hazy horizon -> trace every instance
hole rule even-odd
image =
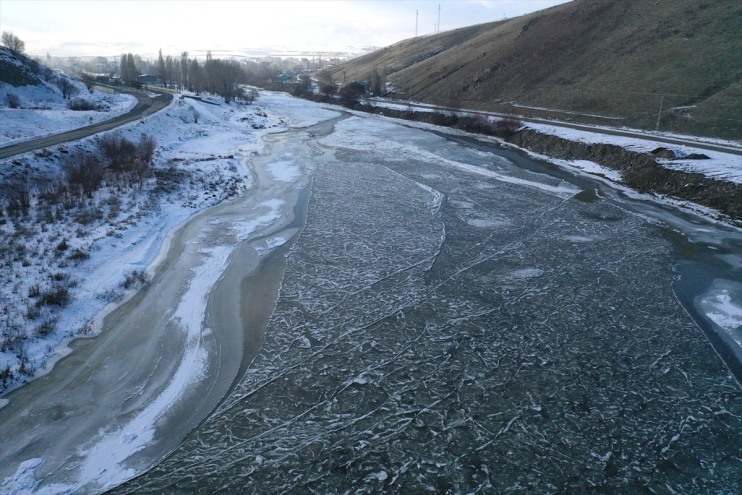
[[[521,15],[563,3],[568,0],[508,0],[328,1],[301,2],[293,1],[211,1],[106,1],[102,2],[68,1],[3,0],[0,30],[12,32],[25,42],[27,54],[58,57],[77,56],[114,56],[129,52],[152,58],[161,48],[164,54],[178,54],[182,52],[227,52],[244,56],[295,55],[318,53],[336,53],[359,54],[412,37]]]

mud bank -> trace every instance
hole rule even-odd
[[[698,173],[692,173],[668,169],[662,166],[651,153],[632,151],[616,145],[583,143],[541,133],[528,129],[524,129],[505,140],[519,147],[554,158],[566,160],[588,160],[608,168],[620,171],[625,185],[639,192],[660,195],[691,202],[717,210],[722,215],[720,219],[742,227],[742,185],[726,181],[715,180]]]

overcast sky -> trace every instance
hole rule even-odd
[[[419,35],[432,34],[437,27],[440,4],[440,31],[517,16],[563,3],[568,0],[440,0],[398,1],[390,0],[278,1],[98,0],[77,1],[65,0],[0,0],[0,30],[12,32],[26,43],[26,52],[32,55],[70,56],[97,55],[110,56],[128,52],[152,57],[161,47],[165,55],[188,51],[197,54],[206,50],[252,53],[270,52],[329,51],[358,52],[391,44],[415,36],[416,20]]]

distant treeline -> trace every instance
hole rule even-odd
[[[157,61],[151,65],[151,76],[156,78],[157,83],[164,87],[189,90],[198,93],[206,92],[218,95],[224,98],[226,102],[238,99],[250,99],[250,92],[245,92],[241,85],[248,84],[258,84],[270,78],[271,70],[263,70],[259,67],[250,67],[238,61],[213,58],[211,51],[207,52],[206,60],[200,62],[195,58],[189,58],[188,52],[183,52],[180,57],[164,56],[160,49]],[[129,53],[121,55],[120,68],[121,81],[125,84],[133,86],[141,86],[141,72],[138,67],[139,56]]]

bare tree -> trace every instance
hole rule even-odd
[[[123,83],[127,83],[133,86],[137,82],[138,70],[136,66],[135,59],[134,55],[131,52],[127,54],[122,54],[120,64],[120,71],[121,79]]]
[[[87,154],[79,150],[65,158],[61,165],[71,185],[78,186],[85,195],[92,197],[93,192],[99,189],[104,177],[105,171],[104,166],[95,155]]]
[[[293,91],[293,95],[301,97],[311,95],[311,81],[310,76],[306,74],[301,74],[298,79],[298,82],[294,84]]]
[[[166,70],[165,61],[162,55],[162,51],[160,48],[159,52],[157,66],[158,76],[162,85],[167,87],[167,74]]]
[[[173,85],[173,82],[177,73],[175,66],[175,61],[172,57],[168,55],[165,60],[165,67],[166,79],[170,85]]]
[[[79,93],[78,88],[66,77],[61,77],[57,81],[57,85],[65,99],[68,99],[73,96]]]
[[[195,58],[191,60],[189,68],[189,82],[192,90],[198,94],[202,91],[204,86],[203,77],[203,70]]]
[[[6,95],[6,104],[7,104],[9,108],[15,109],[20,108],[20,97],[16,94],[12,92],[8,91]]]
[[[371,87],[373,96],[381,96],[383,92],[383,86],[384,86],[382,77],[380,73],[377,68],[373,68],[371,74]]]
[[[355,81],[345,85],[340,89],[339,94],[341,100],[344,106],[351,108],[358,104],[359,100],[365,92],[365,87],[360,83]]]
[[[18,53],[22,53],[25,49],[25,43],[11,32],[5,30],[2,34],[2,43],[9,49],[13,52]]]
[[[140,160],[148,165],[151,163],[157,146],[155,138],[149,135],[142,134],[138,145],[138,152]]]
[[[189,88],[189,84],[188,71],[189,67],[188,60],[188,52],[184,51],[181,55],[180,67],[181,73],[181,83],[184,89]]]

